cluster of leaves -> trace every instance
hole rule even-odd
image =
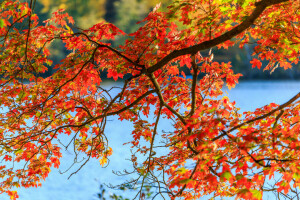
[[[110,199],[115,200],[129,200],[131,199],[121,196],[123,195],[117,195],[119,194],[110,191],[110,192],[107,192],[107,189],[105,188],[110,187],[102,184],[101,184],[100,185],[99,190],[100,190],[98,194],[97,192],[97,199],[102,200]],[[151,191],[151,187],[145,187],[144,191],[142,193],[142,199],[151,199],[152,192]],[[123,193],[126,192],[127,188],[122,186],[118,188],[119,191]],[[109,194],[108,196],[107,193]]]
[[[261,199],[264,191],[274,191],[286,197],[298,195],[297,191],[300,181],[300,146],[299,129],[300,93],[282,105],[270,104],[251,112],[240,113],[238,108],[223,93],[222,89],[225,85],[230,88],[236,85],[241,74],[235,74],[231,68],[231,63],[214,63],[212,50],[206,57],[200,52],[215,47],[227,49],[235,45],[242,47],[248,45],[250,37],[258,41],[252,61],[253,67],[262,67],[261,61],[265,60],[269,63],[266,68],[272,70],[278,67],[289,68],[298,61],[300,38],[298,27],[300,16],[299,1],[287,0],[197,0],[182,0],[173,2],[165,13],[159,10],[159,5],[142,21],[144,25],[135,32],[128,35],[129,39],[116,49],[108,42],[125,33],[112,24],[102,22],[82,31],[73,28],[74,19],[62,10],[53,13],[52,17],[39,26],[38,18],[33,12],[34,2],[24,3],[14,0],[4,0],[0,5],[0,75],[0,101],[2,108],[0,115],[0,156],[4,161],[0,167],[0,193],[7,193],[13,199],[18,198],[14,188],[39,186],[51,171],[51,167],[60,167],[61,149],[73,149],[76,162],[78,154],[85,154],[87,159],[71,175],[75,174],[92,158],[99,159],[101,165],[105,165],[112,150],[108,145],[104,130],[109,116],[118,116],[120,120],[127,120],[134,123],[132,147],[136,149],[131,158],[137,178],[126,182],[131,188],[139,186],[136,198],[143,199],[143,187],[157,188],[157,193],[154,197],[167,195],[172,198],[196,199],[205,195],[235,197],[246,199]],[[69,53],[56,67],[56,72],[50,77],[42,78],[37,75],[46,71],[51,62],[48,47],[55,40],[61,40]],[[101,86],[101,73],[106,70],[107,76],[117,81],[128,75],[122,88],[114,87],[108,90]],[[159,128],[159,122],[162,117],[170,120],[174,130],[163,134]],[[182,68],[187,68],[192,75],[191,79],[178,71]],[[69,140],[62,143],[59,139],[62,134],[68,136]],[[151,110],[155,114],[154,122],[147,118]],[[274,183],[273,176],[280,176],[280,180]],[[140,140],[146,141],[147,145],[140,146]],[[164,142],[160,144],[156,138],[162,138]],[[137,154],[144,156],[142,161]]]
[[[101,184],[99,188],[100,190],[100,191],[97,195],[97,199],[101,200],[105,200],[107,199],[106,196],[106,192],[105,187]],[[112,193],[112,194],[109,195],[109,199],[120,200],[130,200],[128,199],[123,197],[123,196]],[[123,191],[126,189],[124,188],[122,191]]]

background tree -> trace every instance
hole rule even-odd
[[[92,26],[96,23],[104,20],[114,24],[125,32],[130,33],[135,31],[144,24],[143,23],[135,24],[144,18],[159,1],[134,0],[130,3],[123,1],[114,0],[106,1],[97,1],[89,0],[82,2],[78,0],[74,0],[70,1],[66,0],[55,0],[51,1],[45,0],[37,0],[34,11],[39,15],[40,23],[50,17],[52,12],[53,12],[60,8],[65,8],[68,13],[75,19],[77,27],[88,28]],[[280,68],[270,73],[270,71],[265,71],[258,69],[253,69],[249,63],[251,59],[251,55],[255,46],[255,41],[251,41],[252,45],[248,45],[241,49],[236,45],[231,47],[230,51],[223,49],[214,50],[214,60],[218,62],[226,62],[231,61],[233,70],[237,73],[242,73],[243,75],[242,80],[265,79],[299,79],[300,69],[298,64],[292,69],[285,70]],[[59,41],[55,41],[49,49],[51,53],[51,58],[54,64],[58,64],[60,60],[68,54]],[[113,46],[117,46],[124,43],[126,38],[118,36],[114,41],[111,41]],[[161,6],[164,11],[168,5],[172,1],[168,0],[163,0]],[[48,66],[49,70],[41,76],[48,76],[52,74],[52,66]],[[184,71],[187,75],[191,75],[188,69],[179,69]],[[105,79],[106,75],[103,73],[101,78]],[[209,49],[205,52],[208,53]]]
[[[43,4],[43,8],[40,10],[36,10],[42,13],[51,13],[57,10],[58,9],[66,9],[70,15],[75,16],[81,28],[88,28],[93,25],[101,21],[105,15],[106,13],[105,7],[106,3],[106,0],[88,0],[90,1],[82,0],[40,0],[39,3]]]
[[[246,0],[242,1],[228,0],[183,0],[173,2],[165,12],[159,10],[158,4],[141,23],[145,24],[135,32],[129,34],[124,44],[116,48],[112,47],[110,43],[117,36],[126,34],[113,24],[102,22],[84,30],[73,27],[74,20],[62,10],[53,13],[51,18],[40,25],[37,15],[33,13],[34,2],[24,3],[13,0],[3,0],[0,6],[0,35],[1,39],[0,68],[1,77],[0,101],[3,109],[0,115],[0,156],[4,161],[0,167],[0,192],[9,194],[14,199],[18,196],[13,188],[39,186],[41,181],[47,177],[53,167],[59,168],[62,149],[73,149],[76,159],[79,154],[85,154],[87,158],[70,176],[77,173],[90,159],[99,159],[101,165],[105,165],[112,152],[105,135],[105,128],[108,116],[118,116],[119,120],[127,120],[133,122],[134,128],[132,133],[133,139],[130,144],[133,149],[131,159],[136,177],[124,184],[130,188],[139,187],[135,198],[144,199],[143,189],[150,186],[158,189],[153,198],[166,195],[172,198],[197,199],[204,195],[235,197],[245,199],[261,199],[264,192],[272,191],[289,198],[298,197],[300,141],[299,134],[300,92],[282,105],[270,104],[251,112],[240,113],[238,108],[223,93],[222,89],[224,85],[230,88],[235,86],[241,74],[235,74],[231,68],[231,63],[213,61],[215,48],[228,49],[235,45],[242,48],[255,40],[256,45],[250,62],[253,67],[264,68],[272,71],[280,67],[287,69],[298,63],[300,33],[298,27],[300,17],[299,8],[299,1],[287,0]],[[62,41],[65,47],[70,53],[55,66],[55,73],[47,78],[40,77],[52,63],[48,46],[55,40]],[[102,88],[101,72],[107,70],[107,77],[116,80],[129,76],[122,87]],[[164,133],[158,128],[161,118],[169,119],[172,129]],[[192,75],[190,78],[179,72],[182,67],[188,69]],[[62,134],[68,136],[69,140],[62,143],[59,139]],[[148,118],[150,111],[154,113],[155,119]],[[269,64],[263,66],[262,59]],[[204,55],[203,50],[210,50]]]

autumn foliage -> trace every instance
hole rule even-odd
[[[126,184],[140,186],[136,197],[142,199],[144,195],[142,188],[149,184],[157,189],[158,195],[166,195],[173,199],[196,199],[206,195],[238,198],[239,199],[262,199],[264,192],[272,191],[287,197],[295,196],[300,182],[300,108],[299,93],[282,105],[272,103],[254,111],[241,113],[235,105],[222,91],[225,86],[232,88],[236,85],[241,74],[235,74],[231,68],[231,62],[219,63],[214,61],[213,54],[216,48],[229,49],[237,44],[241,49],[246,45],[255,44],[251,63],[253,67],[262,68],[273,71],[278,67],[286,69],[298,63],[300,50],[300,1],[293,0],[179,0],[172,3],[166,12],[161,12],[158,4],[142,22],[142,26],[134,33],[126,34],[112,24],[101,22],[85,30],[75,27],[73,18],[61,9],[53,13],[52,18],[40,23],[34,11],[34,1],[24,3],[17,0],[4,0],[0,5],[0,71],[1,75],[0,101],[2,109],[0,113],[0,162],[0,193],[7,193],[13,199],[17,198],[16,188],[40,186],[42,180],[46,179],[52,167],[59,168],[62,150],[69,148],[87,156],[86,162],[91,159],[99,159],[101,165],[105,165],[112,152],[104,132],[108,116],[117,116],[119,120],[127,120],[133,122],[132,142],[123,148],[133,148],[132,162],[138,178]],[[43,79],[40,74],[45,72],[52,64],[49,48],[54,40],[62,41],[69,54],[55,66],[55,74]],[[123,88],[103,89],[101,77],[103,73],[114,80],[123,80]],[[163,132],[158,128],[162,117],[170,120],[170,131]],[[112,47],[111,42],[121,35],[129,36],[125,43],[117,47]],[[69,139],[63,143],[58,142],[59,135],[67,135]],[[193,76],[187,77],[181,69],[188,69]],[[146,118],[152,111],[155,119]],[[280,181],[274,181],[274,176],[280,177]],[[143,156],[144,160],[139,159],[139,153]],[[70,176],[82,167],[78,167]]]

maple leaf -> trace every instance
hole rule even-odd
[[[262,64],[260,60],[253,58],[255,59],[253,59],[249,62],[252,64],[252,68],[258,67],[256,68],[260,69],[262,65]]]

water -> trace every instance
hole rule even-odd
[[[253,111],[257,108],[273,102],[279,104],[285,103],[287,101],[295,95],[300,91],[300,82],[294,81],[254,81],[252,82],[243,82],[239,84],[232,90],[228,91],[230,100],[236,100],[236,105],[241,108],[242,112],[248,110]]]
[[[110,144],[114,152],[110,159],[110,165],[106,168],[101,168],[99,164],[98,160],[90,160],[78,173],[74,175],[68,180],[68,176],[77,169],[78,165],[64,174],[60,174],[58,169],[53,169],[46,181],[42,183],[42,187],[25,189],[21,187],[18,191],[21,200],[51,200],[55,199],[60,200],[91,200],[96,199],[96,193],[99,192],[99,187],[100,183],[110,183],[115,184],[122,183],[124,179],[112,174],[112,170],[119,171],[130,167],[130,162],[125,159],[130,157],[130,154],[129,146],[122,147],[123,143],[128,142],[131,138],[132,124],[126,121],[120,122],[116,119],[111,118],[111,120],[107,126],[106,130],[106,134],[109,138]],[[300,82],[282,81],[274,81],[270,82],[262,81],[257,81],[253,82],[243,82],[237,85],[237,87],[231,90],[227,91],[230,99],[236,101],[236,105],[242,109],[240,111],[253,110],[258,107],[261,107],[269,103],[273,102],[281,104],[287,101],[297,93],[299,92],[300,86]],[[74,157],[70,152],[65,152],[60,169],[63,171],[68,168]],[[8,200],[9,198],[5,195],[0,195],[0,200]],[[166,129],[167,127],[162,126],[162,129]]]

